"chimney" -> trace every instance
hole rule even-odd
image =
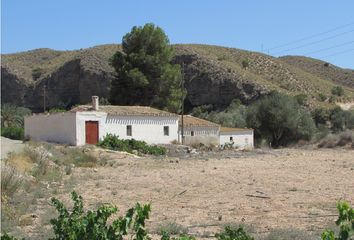
[[[99,109],[99,97],[97,96],[92,96],[92,106],[95,111],[98,111]]]

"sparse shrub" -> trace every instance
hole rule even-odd
[[[6,127],[1,129],[1,135],[7,138],[15,140],[23,140],[24,138],[24,131],[23,127],[17,127],[13,126],[11,127]]]
[[[318,100],[322,102],[326,101],[327,100],[327,96],[325,94],[321,93],[319,93],[318,96]]]
[[[131,153],[135,150],[139,152],[139,153],[157,155],[165,155],[166,153],[166,149],[162,147],[150,145],[143,141],[138,141],[134,139],[125,140],[119,139],[119,137],[113,134],[107,134],[104,138],[103,140],[98,143],[98,146],[109,149],[119,151],[125,151]]]
[[[223,232],[219,233],[218,233],[214,236],[219,240],[254,240],[254,238],[249,235],[243,228],[242,226],[237,227],[227,226],[226,226]]]
[[[158,227],[158,232],[162,235],[168,234],[169,235],[183,235],[188,233],[188,229],[185,228],[181,225],[175,222],[165,222],[167,223],[160,224]]]
[[[137,203],[134,208],[129,209],[125,215],[125,216],[115,219],[109,226],[107,222],[108,218],[117,213],[117,207],[110,205],[103,205],[95,211],[89,211],[85,212],[84,209],[82,197],[73,192],[72,193],[72,199],[74,203],[73,209],[71,211],[66,208],[64,204],[55,198],[52,198],[52,203],[60,215],[55,219],[50,220],[51,225],[52,224],[55,236],[52,240],[69,239],[75,240],[82,239],[103,239],[108,240],[119,239],[123,239],[123,236],[130,236],[131,239],[142,240],[149,240],[145,226],[145,220],[149,218],[150,208],[150,204],[142,205]]]
[[[344,89],[340,86],[336,86],[332,88],[331,91],[332,94],[337,96],[341,96],[344,95]]]
[[[325,62],[327,63],[324,63],[324,66],[327,67],[329,66],[329,63]]]
[[[95,156],[88,153],[85,153],[83,149],[77,148],[70,148],[63,150],[63,152],[64,156],[59,157],[56,161],[58,164],[63,165],[68,165],[73,164],[77,167],[88,167],[88,168],[97,166],[98,162],[98,160]]]
[[[335,223],[339,228],[339,232],[337,236],[333,230],[327,230],[322,233],[322,240],[347,240],[351,239],[354,235],[354,209],[350,206],[348,202],[344,201],[341,201],[337,203],[337,209],[339,213],[339,217]]]
[[[64,112],[68,111],[64,108],[51,108],[49,111],[49,113],[56,113]]]
[[[14,194],[22,185],[24,181],[23,177],[12,167],[4,163],[2,163],[1,170],[1,194],[3,195],[10,196]]]
[[[347,131],[336,134],[331,134],[322,139],[318,145],[318,147],[323,148],[333,148],[338,146],[342,146],[351,145],[353,142],[354,144],[354,132],[349,130]]]
[[[305,94],[299,94],[294,97],[298,103],[298,104],[303,106],[306,105],[307,101],[307,95]]]
[[[42,71],[44,71],[40,68],[36,68],[32,70],[32,76],[33,80],[36,80],[40,78],[42,74]]]
[[[247,59],[242,60],[242,64],[241,62],[243,68],[245,68],[245,69],[249,67],[249,60]]]

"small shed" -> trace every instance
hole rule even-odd
[[[245,149],[246,148],[253,148],[254,146],[254,133],[253,129],[241,128],[234,128],[222,127],[221,126],[219,136],[220,134],[220,143],[219,141],[220,146],[224,146],[227,145],[231,146],[235,148]]]
[[[219,131],[220,125],[206,120],[194,117],[190,115],[183,115],[183,128],[184,144],[188,145],[199,144],[201,143],[205,145],[219,145]],[[183,143],[182,142],[182,116],[179,117],[179,142]]]

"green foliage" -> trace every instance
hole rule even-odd
[[[165,155],[166,153],[166,149],[162,147],[150,145],[143,141],[138,141],[134,139],[125,140],[119,139],[119,137],[113,134],[107,134],[104,138],[103,140],[98,143],[98,146],[109,149],[117,151],[125,151],[131,153],[135,150],[139,152],[139,153],[157,155]]]
[[[331,90],[331,92],[333,95],[340,96],[344,95],[344,89],[340,86],[334,86]]]
[[[328,110],[324,108],[317,108],[313,110],[312,113],[311,113],[316,125],[319,126],[320,124],[324,125],[330,120],[329,115],[330,114]]]
[[[5,127],[1,129],[1,136],[5,136],[4,137],[16,140],[23,140],[24,138],[24,131],[23,127],[19,127],[14,126],[10,127]]]
[[[124,36],[122,42],[122,48],[123,52],[117,51],[111,60],[111,64],[115,69],[117,73],[117,77],[112,83],[110,97],[111,104],[128,105],[140,105],[153,106],[173,112],[179,112],[181,107],[181,101],[183,92],[180,85],[182,76],[179,65],[173,65],[170,63],[174,55],[173,50],[169,44],[168,38],[162,29],[152,24],[146,24],[142,27],[133,27],[131,31]]]
[[[10,104],[3,104],[1,107],[1,127],[23,127],[24,120],[24,116],[29,115],[31,114],[31,110],[28,109],[23,107],[18,107],[14,105]]]
[[[333,230],[327,230],[322,233],[322,240],[347,240],[354,236],[354,209],[350,206],[348,202],[344,201],[341,201],[337,203],[337,207],[339,214],[339,216],[336,222],[336,224],[339,228],[339,232],[337,236],[336,235]]]
[[[33,80],[36,80],[40,78],[42,74],[42,69],[40,68],[36,68],[32,70],[32,76]]]
[[[318,96],[318,100],[324,102],[327,98],[327,96],[325,94],[321,93],[319,93]]]
[[[186,235],[183,234],[178,236],[179,237],[171,237],[169,233],[166,232],[162,233],[162,235],[161,240],[196,240],[196,238],[194,236]]]
[[[247,125],[255,129],[255,135],[259,138],[267,138],[273,147],[284,146],[290,143],[301,139],[310,140],[315,130],[315,124],[308,111],[301,107],[299,105],[295,99],[289,96],[274,92],[269,95],[257,101],[248,108],[247,115]]]
[[[215,237],[219,240],[254,240],[254,238],[249,235],[243,228],[242,226],[236,227],[226,226],[223,232],[216,234]]]
[[[241,62],[243,68],[248,68],[249,64],[249,60],[247,59],[242,60],[242,64]]]
[[[330,111],[329,118],[332,125],[331,127],[334,132],[343,131],[345,128],[345,113],[340,107],[336,107],[331,110]]]
[[[299,105],[304,106],[307,104],[307,98],[308,98],[306,94],[299,94],[294,97],[298,103]]]
[[[234,99],[230,104],[225,110],[220,112],[215,111],[211,111],[209,110],[213,107],[207,105],[194,108],[191,114],[194,116],[214,122],[226,127],[238,127],[242,128],[247,126],[246,119],[247,107],[241,104],[241,103],[238,99]]]
[[[354,129],[354,111],[345,111],[344,114],[344,116],[346,128],[350,129]]]
[[[49,111],[49,113],[54,113],[64,112],[68,111],[64,108],[51,108]]]
[[[18,239],[14,237],[9,235],[5,232],[6,233],[1,234],[1,235],[0,239],[3,240],[16,240]],[[24,239],[25,238],[21,239],[24,240]]]
[[[73,192],[72,193],[72,199],[74,203],[72,211],[70,211],[65,207],[63,203],[55,198],[52,198],[52,203],[60,215],[55,219],[50,220],[51,225],[52,224],[55,236],[52,240],[57,240],[66,239],[70,240],[85,239],[94,239],[109,240],[118,239],[122,240],[124,235],[125,236],[131,233],[135,240],[146,240],[150,239],[147,234],[147,231],[145,227],[145,220],[149,218],[150,209],[150,205],[140,205],[138,202],[135,207],[128,210],[125,215],[114,220],[111,225],[108,225],[107,221],[112,215],[117,213],[118,211],[117,207],[109,205],[104,205],[100,207],[95,211],[89,211],[85,212],[84,209],[82,197]]]
[[[20,189],[19,188],[23,185],[24,180],[22,176],[11,166],[8,165],[4,163],[1,167],[1,193],[2,195],[11,196],[16,192]]]

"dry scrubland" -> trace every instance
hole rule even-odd
[[[354,163],[353,150],[343,148],[327,149],[301,149],[257,150],[250,152],[231,152],[189,155],[177,158],[137,157],[123,153],[105,151],[95,148],[76,149],[62,146],[46,145],[46,149],[51,152],[52,162],[48,165],[48,169],[57,169],[56,173],[52,171],[32,177],[28,178],[20,191],[7,200],[6,209],[2,211],[2,229],[12,229],[12,233],[32,239],[43,239],[50,234],[49,220],[55,216],[54,208],[50,204],[50,197],[54,196],[70,204],[70,191],[74,190],[83,196],[86,209],[93,209],[103,203],[110,203],[118,206],[121,214],[136,202],[150,202],[152,206],[152,213],[148,223],[149,230],[155,236],[164,227],[176,232],[187,232],[201,238],[213,237],[225,224],[244,224],[249,232],[258,239],[280,239],[273,236],[296,235],[296,239],[316,239],[325,227],[333,227],[337,216],[336,202],[342,198],[354,203]],[[18,154],[20,160],[29,164],[20,170],[26,174],[33,165],[37,167],[38,163],[30,163],[24,155]],[[8,160],[8,164],[16,165],[14,158]],[[84,159],[89,160],[89,164],[82,163]]]

